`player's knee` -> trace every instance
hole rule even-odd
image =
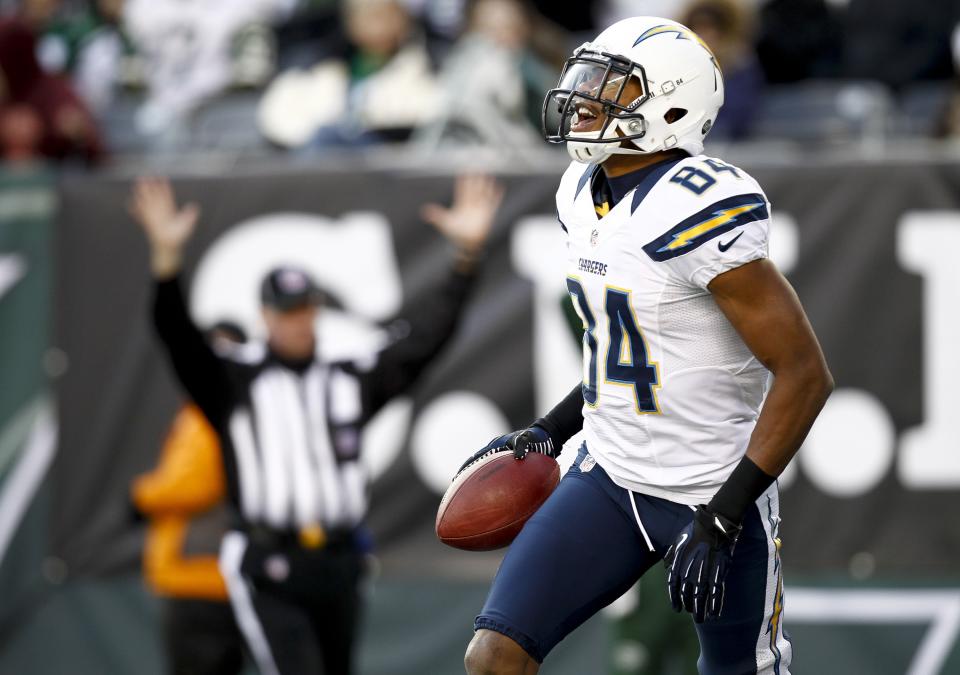
[[[497,660],[495,656],[494,650],[489,640],[484,639],[483,634],[487,631],[478,631],[474,636],[467,648],[464,659],[465,668],[468,675],[493,675],[499,672],[497,669]]]
[[[537,663],[512,639],[494,631],[486,630],[478,630],[474,636],[467,649],[464,660],[467,675],[524,675],[536,673],[538,669]]]

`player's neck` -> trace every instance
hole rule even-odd
[[[650,154],[640,155],[611,155],[601,166],[605,174],[609,178],[622,176],[666,160],[679,154],[685,154],[681,150],[668,150]]]

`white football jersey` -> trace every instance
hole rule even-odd
[[[707,288],[714,276],[768,255],[769,203],[756,181],[742,170],[715,159],[700,155],[660,164],[603,217],[596,215],[590,184],[600,167],[573,163],[564,174],[557,193],[558,217],[568,236],[568,288],[584,325],[584,436],[590,452],[618,486],[690,505],[708,502],[743,456],[760,410],[768,374],[720,310]]]

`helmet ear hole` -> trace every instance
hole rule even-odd
[[[688,111],[682,108],[670,108],[664,115],[664,120],[669,124],[675,123],[687,115]]]

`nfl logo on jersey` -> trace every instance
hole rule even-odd
[[[591,246],[596,247],[598,243],[599,236],[599,232],[596,228],[591,232],[590,241]]]

